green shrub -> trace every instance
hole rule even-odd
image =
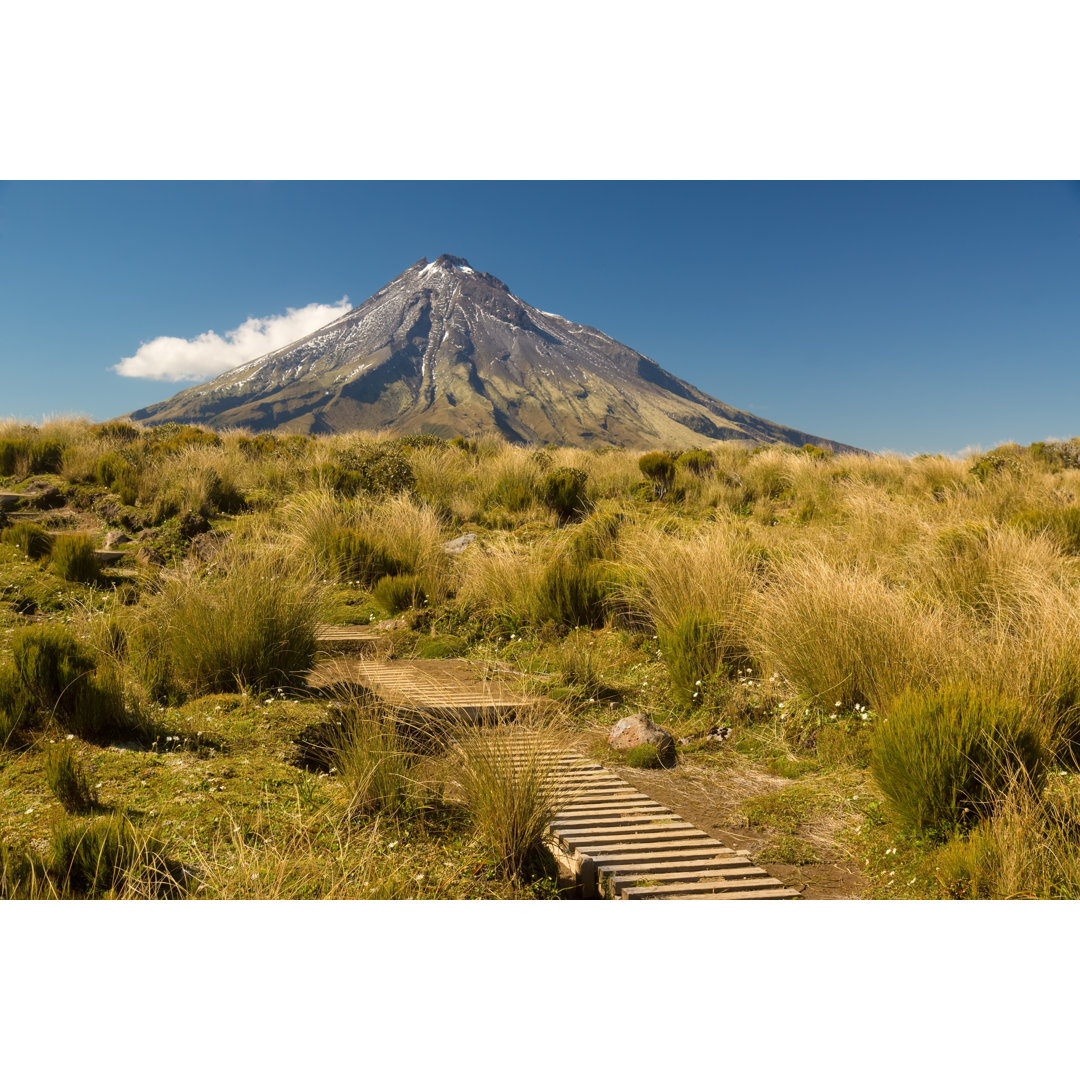
[[[94,898],[108,895],[159,896],[174,894],[180,891],[180,875],[176,866],[166,856],[164,846],[157,838],[140,830],[124,815],[112,814],[87,821],[60,820],[53,828],[49,856],[50,869],[66,892]]]
[[[674,694],[681,703],[688,705],[704,705],[710,683],[714,682],[717,675],[727,674],[728,668],[724,654],[725,630],[720,621],[689,612],[670,627],[658,626],[658,637]]]
[[[54,541],[51,554],[53,571],[66,581],[94,584],[100,579],[100,567],[94,552],[94,546],[88,534],[81,533],[59,535]]]
[[[390,444],[372,443],[351,448],[341,454],[341,463],[345,469],[358,475],[358,490],[375,496],[387,496],[415,489],[416,481],[411,466],[401,450]]]
[[[37,559],[42,559],[48,556],[52,549],[53,539],[51,535],[39,525],[28,522],[19,522],[4,529],[0,536],[0,540],[5,543],[10,544],[30,558]]]
[[[145,433],[148,451],[158,454],[178,453],[191,447],[200,446],[216,447],[221,445],[221,438],[214,433],[198,428],[173,422],[168,422],[151,428]]]
[[[128,461],[121,454],[114,452],[109,452],[98,458],[94,464],[93,469],[94,478],[102,485],[110,488],[116,480],[130,467]]]
[[[46,756],[45,765],[45,774],[48,787],[68,812],[77,813],[86,812],[93,808],[95,800],[87,779],[72,749],[67,743],[63,742],[50,748]]]
[[[587,475],[583,470],[569,467],[563,467],[552,470],[544,476],[541,496],[544,503],[548,508],[556,513],[560,521],[564,523],[578,519],[586,512],[585,490]]]
[[[24,628],[15,632],[11,639],[12,657],[24,705],[48,715],[57,712],[69,713],[74,710],[78,686],[86,681],[94,670],[94,658],[62,627],[44,625]]]
[[[386,575],[376,583],[373,592],[374,598],[386,611],[393,615],[420,605],[426,602],[426,595],[421,585],[418,576],[414,574]]]
[[[110,421],[95,425],[89,430],[89,434],[101,440],[110,439],[127,443],[133,442],[143,434],[142,430],[134,425],[123,421]]]
[[[441,448],[448,445],[446,440],[439,436],[427,433],[402,436],[395,441],[401,448],[422,449]]]
[[[640,457],[638,463],[640,470],[651,484],[656,498],[663,498],[672,487],[675,477],[675,460],[671,454],[664,452],[649,452]]]
[[[828,449],[809,443],[805,443],[801,448],[801,452],[814,459],[827,459],[832,456],[832,452]]]
[[[356,581],[366,587],[370,587],[383,577],[405,573],[413,569],[393,556],[361,530],[351,526],[338,525],[321,532],[316,539],[316,557],[324,573],[340,581]]]
[[[605,614],[606,578],[601,564],[563,556],[554,559],[537,581],[534,600],[536,618],[541,622],[553,622],[562,627],[588,626],[598,627],[603,625]]]
[[[1,706],[8,715],[18,714],[20,723],[54,720],[63,729],[90,740],[99,741],[131,735],[139,730],[138,722],[127,713],[118,677],[110,671],[96,671],[93,658],[68,632],[59,627],[41,626],[22,629],[12,637],[12,655],[16,679],[6,692],[0,687]]]
[[[273,434],[260,434],[253,437],[241,436],[237,439],[237,447],[247,458],[256,459],[270,455],[277,449],[278,441]]]
[[[331,462],[324,462],[312,467],[311,473],[312,479],[317,487],[329,490],[347,497],[354,497],[360,488],[362,478],[359,472],[344,469],[335,463]]]
[[[1019,779],[1040,790],[1045,778],[1044,750],[1037,729],[1027,720],[1018,702],[965,686],[948,685],[937,691],[908,690],[895,699],[888,711],[888,720],[880,723],[873,735],[871,767],[874,777],[904,824],[921,834],[943,834],[971,826],[991,813],[995,796]]]
[[[653,743],[643,743],[630,749],[627,755],[627,763],[630,767],[649,769],[663,768],[663,758],[659,747]]]
[[[715,459],[710,451],[703,449],[692,449],[683,452],[676,461],[696,475],[702,476],[712,472],[715,468]]]

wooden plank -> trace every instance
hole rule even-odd
[[[596,863],[608,862],[609,856],[631,853],[641,860],[645,858],[644,852],[649,851],[665,858],[675,858],[683,854],[700,856],[706,852],[720,854],[731,853],[731,849],[725,848],[717,842],[710,839],[677,839],[661,845],[654,843],[650,849],[647,845],[621,842],[590,843],[587,847],[573,845],[586,854],[591,855]],[[556,838],[561,839],[556,832]]]
[[[666,902],[697,901],[792,900],[801,899],[801,894],[794,890],[784,888],[767,890],[751,891],[742,891],[734,893],[693,893],[675,896],[660,895],[656,896],[641,896],[630,898],[640,901],[655,901]],[[628,899],[624,896],[618,899]]]
[[[617,896],[630,887],[647,887],[641,884],[648,881],[649,886],[679,883],[748,882],[752,886],[755,879],[769,878],[767,872],[757,867],[749,866],[732,870],[690,870],[683,872],[657,872],[649,871],[625,874],[621,872],[610,877],[611,887]]]
[[[635,875],[639,877],[680,872],[697,872],[721,869],[729,866],[734,869],[743,868],[753,868],[753,864],[743,857],[734,856],[729,858],[719,855],[687,858],[681,861],[664,858],[663,851],[654,855],[653,859],[646,861],[634,861],[635,856],[625,856],[626,862],[613,865],[603,861],[596,864],[597,873],[602,878],[621,876],[625,873]]]
[[[623,824],[630,826],[638,826],[646,824],[679,824],[678,819],[673,819],[670,815],[649,810],[641,813],[629,813],[625,811],[610,812],[598,811],[587,813],[572,813],[561,814],[552,821],[551,827],[561,832],[591,826]]]
[[[671,824],[653,825],[648,822],[629,825],[619,822],[614,822],[609,825],[572,825],[568,828],[557,828],[558,835],[577,848],[588,846],[592,839],[604,843],[614,840],[624,840],[631,843],[637,843],[643,840],[668,840],[705,838],[700,828],[684,823],[672,822]]]
[[[775,878],[766,876],[757,880],[739,880],[698,883],[686,883],[625,888],[621,896],[627,899],[643,898],[647,895],[675,897],[695,893],[726,893],[739,892],[754,893],[764,890],[775,889],[784,890],[783,884]],[[795,896],[794,890],[788,890]]]

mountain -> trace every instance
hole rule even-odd
[[[385,428],[399,434],[431,433],[445,437],[497,432],[513,442],[679,448],[733,439],[850,449],[842,444],[784,427],[733,408],[664,370],[654,361],[593,328],[535,308],[518,298],[496,277],[473,269],[465,259],[444,254],[432,262],[421,259],[355,309],[306,337],[160,403],[132,412],[129,418],[154,424],[170,421],[265,431],[316,433]]]

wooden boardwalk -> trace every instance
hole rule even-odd
[[[506,719],[522,708],[537,704],[540,699],[515,692],[498,680],[484,681],[472,664],[462,660],[402,660],[394,661],[338,658],[318,663],[306,680],[310,689],[326,693],[357,691],[369,693],[391,709],[435,718]]]
[[[518,761],[538,755],[552,770],[552,779],[563,801],[550,827],[549,847],[560,865],[561,875],[582,898],[634,899],[794,899],[800,895],[752,863],[745,852],[725,846],[594,761],[521,728],[504,729],[506,750]],[[498,678],[484,679],[481,671],[464,660],[375,660],[341,656],[318,663],[307,679],[311,690],[330,695],[369,694],[389,708],[421,717],[502,721],[545,700],[516,692]],[[365,627],[324,627],[320,640],[363,642]]]
[[[567,878],[573,875],[583,898],[634,899],[792,899],[800,895],[750,861],[746,852],[729,848],[642,793],[610,771],[576,753],[535,747],[526,733],[510,737],[510,744],[518,756],[544,754],[550,759],[558,787],[568,799],[552,822],[550,846]]]
[[[319,624],[316,629],[316,639],[319,645],[327,653],[353,653],[365,656],[372,656],[389,648],[387,640],[383,635],[373,633],[366,625],[341,625]]]

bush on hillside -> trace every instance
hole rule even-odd
[[[943,835],[972,826],[992,812],[995,798],[1020,780],[1038,791],[1045,781],[1045,756],[1039,733],[1016,701],[967,686],[948,685],[936,691],[907,690],[895,700],[873,735],[871,767],[876,780],[904,824],[919,834]]]
[[[130,735],[139,729],[138,721],[128,715],[119,681],[113,671],[96,670],[93,658],[68,632],[59,627],[41,626],[22,629],[12,637],[12,659],[17,681],[5,692],[0,692],[0,706],[9,716],[18,715],[22,724],[53,721],[65,730],[92,741],[101,741]]]
[[[100,577],[100,567],[89,535],[82,533],[59,535],[53,543],[51,554],[52,568],[61,578],[67,581],[89,584],[96,584]]]
[[[176,684],[195,694],[235,691],[241,686],[263,689],[294,683],[310,668],[316,651],[315,633],[321,606],[321,589],[313,576],[295,567],[289,575],[280,575],[280,563],[273,552],[226,550],[220,561],[204,573],[188,572],[169,581],[151,603],[139,634],[151,639],[150,654],[168,665],[164,672],[158,671],[163,687]]]
[[[588,476],[583,470],[569,467],[562,467],[553,470],[545,475],[543,480],[542,497],[544,504],[557,514],[560,522],[564,523],[580,519],[586,511],[585,488]]]
[[[404,573],[414,569],[394,556],[360,529],[346,525],[337,525],[318,535],[316,539],[316,558],[323,572],[328,576],[340,581],[356,581],[365,587],[370,587],[383,577]]]
[[[724,626],[718,620],[688,612],[671,627],[658,627],[661,648],[675,697],[683,704],[696,706],[704,704],[708,688],[717,675],[727,674],[728,668],[724,654],[724,644],[727,636]]]
[[[1,541],[11,545],[31,559],[44,559],[50,554],[53,544],[53,538],[46,530],[39,525],[28,522],[19,522],[4,529],[0,536]]]
[[[607,582],[602,564],[571,557],[561,556],[554,559],[539,578],[535,588],[535,614],[539,622],[552,622],[561,627],[570,628],[578,626],[599,627],[604,623]]]
[[[640,470],[651,484],[654,496],[659,499],[663,499],[673,485],[675,478],[675,458],[667,452],[649,452],[640,457],[638,463]]]
[[[376,602],[392,615],[424,604],[427,598],[418,576],[414,574],[386,575],[376,583],[373,593]]]
[[[372,443],[351,448],[341,454],[341,466],[358,476],[358,491],[375,496],[387,496],[415,489],[416,481],[412,468],[401,450],[391,444]]]
[[[715,460],[710,451],[703,449],[692,449],[683,452],[677,459],[677,463],[683,466],[696,475],[702,476],[712,472],[715,468]]]

